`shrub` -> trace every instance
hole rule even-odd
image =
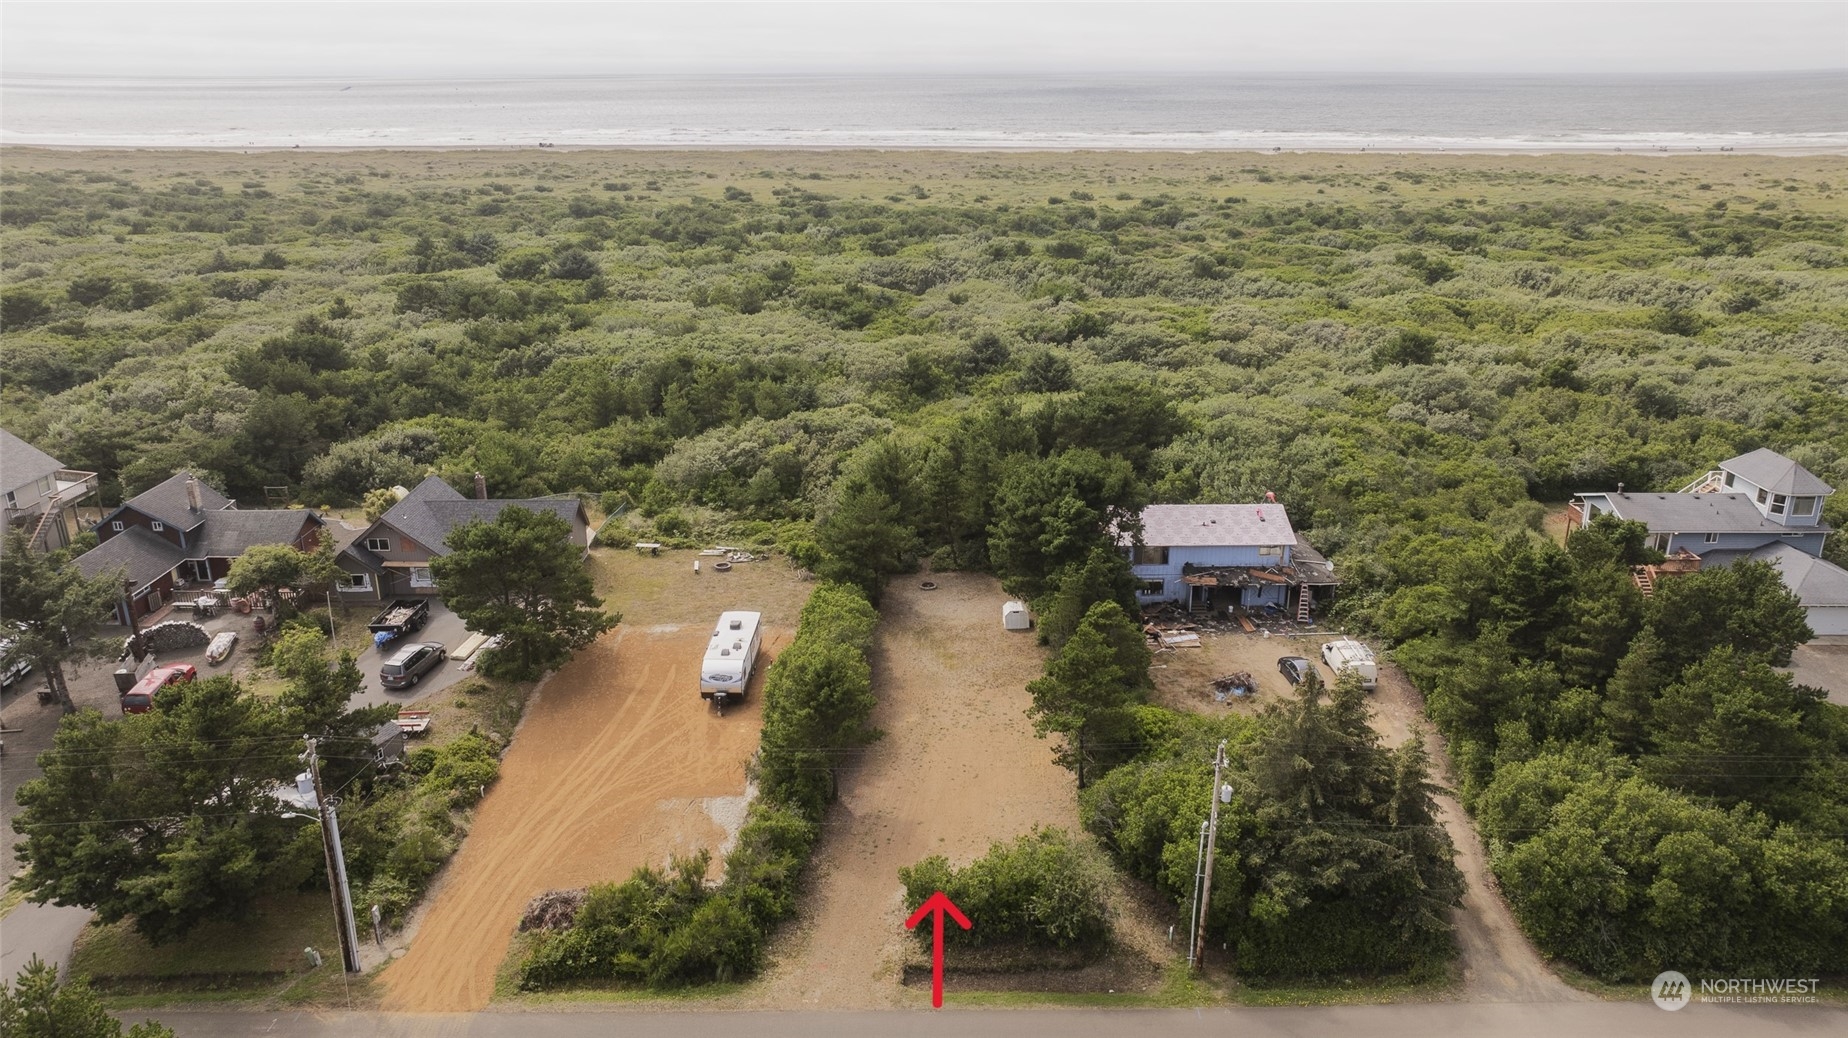
[[[1032,948],[1066,949],[1101,946],[1110,934],[1108,900],[1112,885],[1109,867],[1099,850],[1059,828],[1038,828],[1010,843],[994,843],[986,856],[957,871],[942,856],[933,856],[900,871],[908,910],[913,910],[940,889],[976,924],[971,930],[946,926],[944,943],[971,946],[1009,944]],[[929,927],[921,926],[914,932],[927,946],[932,939]]]

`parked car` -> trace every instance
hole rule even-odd
[[[1311,672],[1313,665],[1309,659],[1298,656],[1285,656],[1278,659],[1279,671],[1292,686],[1302,683]]]
[[[416,685],[425,674],[439,666],[447,659],[446,647],[439,643],[422,642],[405,644],[387,659],[380,672],[380,682],[386,689],[403,689]]]
[[[9,686],[32,671],[33,665],[31,660],[23,655],[14,656],[15,642],[10,639],[2,639],[0,643],[0,687]]]
[[[197,668],[191,664],[182,663],[157,667],[152,670],[121,696],[121,707],[124,714],[137,714],[149,712],[160,689],[168,685],[194,681],[197,677]]]

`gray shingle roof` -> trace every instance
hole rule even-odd
[[[1294,545],[1297,537],[1282,505],[1272,502],[1257,504],[1149,505],[1142,512],[1143,544],[1153,547]]]
[[[446,538],[456,528],[475,520],[492,523],[507,507],[521,507],[537,512],[556,514],[571,524],[582,507],[575,499],[502,499],[478,500],[464,497],[439,478],[428,477],[388,511],[381,520],[410,538],[434,557],[447,554]],[[347,549],[347,555],[365,562],[358,547]]]
[[[127,501],[124,505],[177,528],[189,531],[198,526],[204,515],[235,507],[232,501],[201,480],[199,488],[203,510],[197,511],[191,509],[187,493],[187,480],[194,477],[189,473],[181,472]]]
[[[1833,489],[1809,471],[1790,459],[1768,449],[1762,448],[1720,463],[1720,468],[1747,480],[1754,485],[1777,493],[1789,495],[1829,495]]]
[[[30,484],[63,468],[61,463],[47,454],[4,429],[0,429],[0,485],[0,490],[13,490]]]
[[[223,557],[236,558],[251,547],[276,544],[294,544],[305,521],[318,518],[312,512],[303,510],[244,510],[231,509],[209,513],[201,534],[186,554],[193,558]]]
[[[1763,533],[1775,535],[1828,531],[1828,525],[1788,526],[1764,518],[1748,495],[1740,493],[1689,494],[1653,493],[1583,494],[1583,498],[1604,502],[1620,519],[1644,522],[1653,533]]]
[[[1724,559],[1716,559],[1717,552],[1703,557],[1703,564],[1724,566],[1745,558],[1769,563],[1778,569],[1785,585],[1806,608],[1838,606],[1848,606],[1848,571],[1787,544],[1778,543],[1767,545],[1749,552],[1726,552]]]
[[[125,570],[138,589],[158,579],[184,561],[185,551],[143,527],[135,526],[128,528],[76,559],[74,565],[90,579],[115,570]]]

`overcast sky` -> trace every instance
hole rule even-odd
[[[60,73],[90,75],[423,77],[704,72],[1376,72],[1698,72],[1848,68],[1848,3],[1526,3],[1522,2],[1209,4],[793,3],[556,4],[552,3],[94,3],[6,1],[0,5],[0,75]]]

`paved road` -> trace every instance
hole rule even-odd
[[[1306,1008],[1185,1010],[955,1010],[939,1012],[790,1012],[786,1013],[616,1012],[426,1014],[159,1012],[156,1017],[184,1038],[535,1038],[705,1038],[716,1035],[747,1035],[751,1038],[821,1038],[825,1036],[954,1036],[960,1038],[1115,1038],[1129,1034],[1169,1038],[1298,1038],[1317,1035],[1374,1038],[1427,1038],[1436,1034],[1492,1038],[1708,1038],[1774,1038],[1848,1034],[1848,1010],[1821,1006],[1738,1006],[1692,1005],[1671,1014],[1648,1003],[1496,1004],[1464,1003]],[[122,1017],[135,1022],[148,1015],[130,1012]]]
[[[0,920],[0,978],[12,979],[34,955],[61,968],[66,965],[75,939],[93,914],[87,908],[36,904],[28,902],[19,905]]]

